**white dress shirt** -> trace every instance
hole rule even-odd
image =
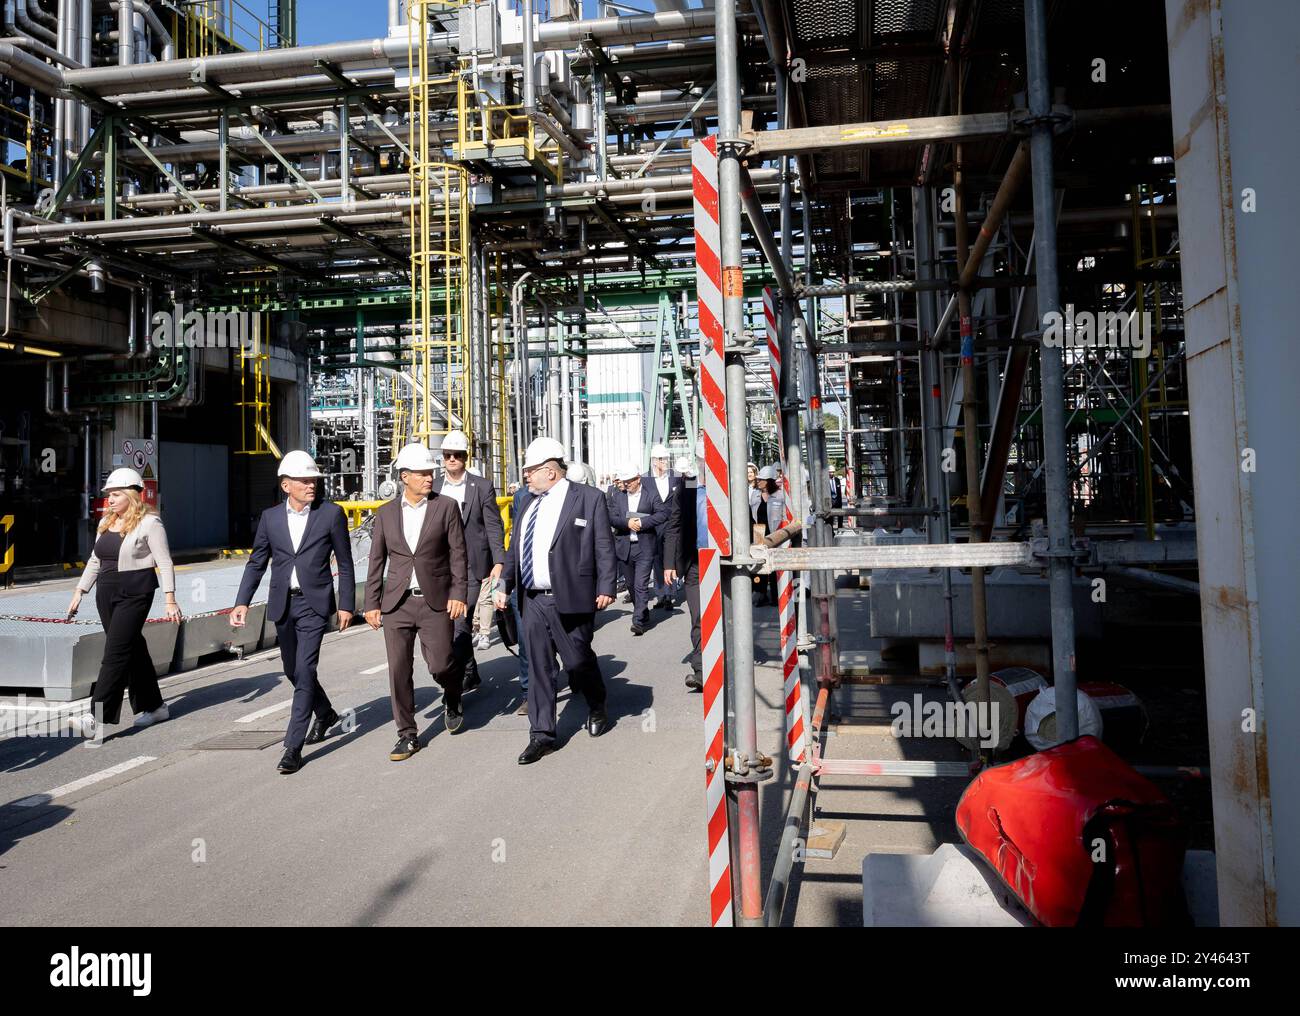
[[[569,486],[568,479],[560,479],[544,496],[533,500],[521,521],[524,527],[519,530],[522,541],[531,514],[538,513],[532,539],[532,560],[533,584],[531,588],[548,590],[552,589],[549,567],[549,550],[553,541]]]
[[[464,510],[464,504],[467,487],[467,473],[462,475],[461,481],[458,484],[445,477],[444,478],[441,493],[457,501],[463,516]]]
[[[309,519],[311,507],[309,502],[301,512],[295,511],[290,502],[285,500],[289,533],[293,549],[295,553],[299,550]],[[290,580],[290,589],[301,589],[295,566],[291,571]]]
[[[666,472],[663,476],[655,475],[654,479],[661,501],[666,503],[669,493],[670,478]]]
[[[640,489],[635,493],[627,492],[627,510],[630,518],[631,514],[637,511],[640,498]],[[633,530],[630,534],[630,539],[633,543],[638,541],[638,533]]]
[[[420,535],[428,505],[428,498],[423,498],[414,505],[403,495],[401,498],[403,535],[410,551],[414,554]],[[409,586],[415,589],[418,585],[414,567],[413,566]]]

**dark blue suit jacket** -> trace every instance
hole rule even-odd
[[[597,595],[615,596],[616,568],[610,522],[604,496],[598,488],[570,481],[548,558],[552,585],[558,611],[563,613],[594,614]],[[512,537],[502,577],[506,594],[522,583],[520,556],[522,541],[522,524],[526,513],[536,498],[530,492],[521,499],[512,523]],[[519,596],[520,611],[525,608],[527,597]]]
[[[671,503],[677,492],[683,485],[685,481],[684,475],[670,468],[666,475],[668,482],[668,494],[666,498],[661,498],[667,508],[671,511]],[[655,476],[652,471],[642,475],[642,488],[649,486],[658,493],[658,488]]]
[[[295,554],[289,530],[286,505],[282,502],[262,512],[251,555],[246,565],[236,599],[236,606],[249,606],[269,562],[272,569],[266,615],[274,622],[281,622],[288,612],[290,575],[295,568],[306,602],[316,614],[327,618],[338,608],[352,613],[355,608],[355,583],[353,561],[346,520],[343,510],[331,502],[318,502],[312,506],[299,548]],[[339,588],[337,608],[330,564],[331,552],[338,562]]]
[[[660,499],[652,480],[648,485],[643,478],[640,490],[640,496],[636,510],[644,515],[638,541],[634,544],[630,539],[631,533],[628,523],[627,495],[612,486],[606,493],[609,516],[615,536],[616,559],[626,562],[633,560],[633,548],[637,557],[653,557],[657,534],[667,521],[670,507]]]

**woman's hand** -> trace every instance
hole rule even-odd
[[[67,616],[69,619],[73,617],[77,614],[82,596],[81,590],[75,589],[67,611]]]
[[[173,598],[166,603],[165,612],[167,619],[175,624],[179,624],[182,620],[182,614],[178,604]]]

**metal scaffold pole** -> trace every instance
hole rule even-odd
[[[1043,453],[1046,466],[1046,507],[1049,547],[1050,606],[1054,678],[1059,732],[1063,742],[1078,737],[1074,616],[1072,582],[1073,569],[1070,524],[1070,485],[1067,459],[1062,348],[1039,344],[1043,426]],[[1057,245],[1053,160],[1053,121],[1047,59],[1047,32],[1044,0],[1025,0],[1026,51],[1035,242],[1037,301],[1040,330],[1050,313],[1059,312]]]
[[[753,926],[761,922],[762,908],[758,781],[771,775],[770,764],[762,766],[758,751],[754,658],[752,582],[747,569],[751,529],[746,463],[748,458],[748,426],[744,354],[744,283],[741,262],[741,189],[740,90],[735,0],[718,0],[716,22],[719,113],[718,192],[727,418],[733,423],[727,428],[732,554],[727,572],[730,610],[727,626],[735,721],[735,742],[730,778],[735,788],[738,815],[740,924]]]

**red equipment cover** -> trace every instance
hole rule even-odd
[[[982,772],[963,793],[955,815],[963,840],[980,853],[1039,923],[1048,926],[1185,926],[1188,922],[1181,883],[1185,835],[1176,810],[1157,788],[1094,737],[1088,736]]]

